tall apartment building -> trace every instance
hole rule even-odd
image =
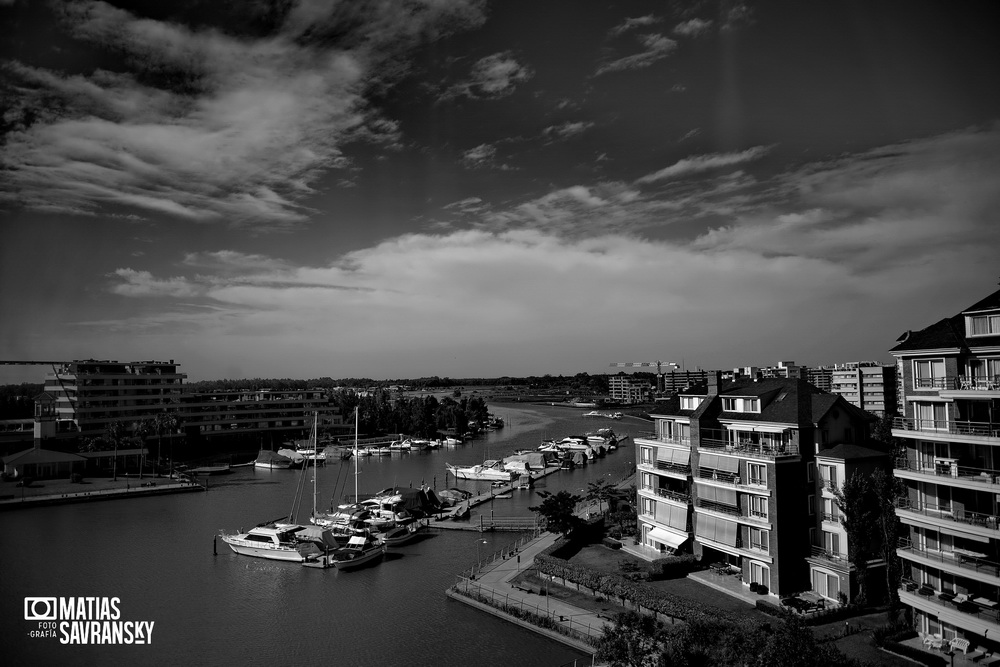
[[[1000,651],[1000,440],[1000,290],[960,312],[918,331],[907,331],[890,351],[900,363],[903,392],[903,416],[895,420],[892,435],[905,441],[905,457],[896,461],[894,473],[906,486],[906,495],[897,504],[897,514],[907,534],[896,550],[903,563],[903,579],[899,595],[902,602],[912,608],[917,631],[943,635],[946,641],[958,635],[987,650]]]
[[[742,573],[743,585],[765,586],[769,595],[784,595],[809,589],[814,581],[823,585],[818,592],[836,602],[836,592],[843,589],[850,598],[852,568],[843,566],[848,552],[846,540],[825,540],[821,529],[825,523],[816,502],[825,481],[816,474],[815,463],[820,454],[833,461],[850,462],[859,452],[849,449],[866,440],[871,417],[835,395],[822,392],[804,380],[795,378],[744,379],[723,383],[720,371],[709,372],[706,384],[684,390],[658,406],[653,434],[636,438],[639,506],[637,512],[641,555],[652,558],[663,552],[692,551],[705,562],[723,562]],[[830,587],[830,576],[839,578],[836,587]]]
[[[812,384],[823,391],[830,392],[832,387],[832,369],[827,366],[822,366],[818,367],[806,367],[804,373],[804,377]]]
[[[870,362],[854,362],[835,365],[831,372],[831,392],[841,395],[849,402],[854,405],[879,416],[896,414],[898,407],[897,398],[896,365]]]
[[[610,399],[626,404],[640,403],[649,400],[651,389],[649,382],[645,379],[641,379],[622,373],[608,376],[609,392]]]

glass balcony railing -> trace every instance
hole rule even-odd
[[[1000,376],[994,376],[982,375],[978,376],[970,375],[957,375],[929,378],[914,378],[913,385],[915,389],[928,389],[974,391],[1000,391]]]
[[[969,571],[968,576],[974,578],[979,574],[984,574],[994,577],[1000,577],[1000,564],[986,558],[985,554],[967,549],[955,547],[948,551],[936,550],[929,550],[918,544],[914,544],[909,538],[901,538],[898,543],[898,550],[916,555],[924,559],[939,562],[954,567]]]
[[[811,548],[811,556],[815,557],[824,558],[824,559],[840,563],[848,563],[847,556],[843,554],[829,550],[824,547],[813,545]]]
[[[893,467],[897,470],[917,472],[928,475],[978,482],[987,485],[1000,484],[1000,470],[962,465],[956,461],[932,460],[924,461],[909,457],[896,458]]]
[[[654,490],[657,496],[669,499],[683,503],[689,503],[691,498],[690,494],[675,491],[663,488],[656,488]]]
[[[896,507],[901,510],[920,514],[928,517],[939,518],[966,524],[996,529],[1000,518],[996,514],[965,510],[964,508],[955,506],[913,501],[907,498],[899,498],[896,502]]]

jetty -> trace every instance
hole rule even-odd
[[[170,480],[166,482],[156,481],[139,482],[134,484],[129,483],[123,488],[96,488],[92,490],[73,490],[51,489],[50,493],[33,493],[0,499],[0,509],[12,509],[70,503],[151,496],[198,491],[205,491],[207,487],[195,482]],[[46,486],[60,486],[57,484],[49,485],[46,479]],[[73,485],[78,489],[80,485]]]

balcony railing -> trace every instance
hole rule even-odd
[[[905,498],[899,498],[896,502],[896,507],[902,510],[921,514],[925,516],[944,519],[970,525],[981,526],[993,529],[997,528],[1000,518],[993,514],[957,509],[951,505],[940,505],[926,502],[922,503]]]
[[[980,482],[984,484],[1000,484],[1000,470],[973,467],[950,462],[945,463],[937,461],[933,462],[926,462],[910,457],[900,457],[895,460],[894,469],[918,472],[923,474],[962,479],[962,480]]]
[[[835,513],[823,512],[822,515],[822,520],[827,522],[836,523],[840,523],[840,515]]]
[[[908,538],[901,538],[898,543],[898,549],[904,551],[916,554],[925,559],[955,566],[968,571],[973,578],[977,574],[985,574],[995,577],[1000,577],[1000,564],[977,555],[973,551],[957,548],[949,552],[931,550],[914,543]]]
[[[821,546],[813,545],[811,548],[811,555],[814,557],[818,557],[840,563],[848,563],[847,555],[831,551]]]
[[[691,441],[689,436],[672,436],[658,433],[654,431],[640,431],[637,435],[633,436],[636,438],[683,445],[690,446]]]
[[[700,508],[729,515],[738,517],[742,516],[738,507],[733,506],[713,501],[699,499],[696,505]]]
[[[943,433],[955,435],[996,437],[1000,437],[1000,422],[979,422],[951,420],[917,419],[912,418],[896,417],[893,421],[893,428],[897,430],[913,431],[931,433]]]
[[[967,391],[1000,391],[1000,376],[980,376],[958,375],[933,378],[914,378],[914,388],[919,389],[958,390]]]
[[[735,485],[741,485],[741,476],[733,472],[722,471],[718,471],[708,468],[699,468],[699,478],[722,482],[726,484]]]
[[[690,502],[690,494],[683,493],[670,490],[663,488],[656,488],[655,491],[656,495],[662,497],[684,503]]]
[[[753,457],[772,459],[799,455],[798,446],[790,442],[755,442],[744,440],[731,440],[719,438],[710,438],[702,437],[699,444],[700,448],[711,450],[721,450],[738,455]]]
[[[919,586],[909,591],[910,585],[903,583],[903,590],[910,594],[914,595],[932,604],[949,609],[955,609],[960,612],[984,620],[994,623],[1000,622],[1000,612],[997,607],[985,607],[982,603],[997,605],[996,601],[983,595],[968,593],[965,599],[956,603],[954,594],[947,591],[938,591],[927,585]],[[996,592],[987,594],[996,597]],[[974,601],[981,600],[980,604]]]
[[[658,470],[685,475],[691,475],[691,466],[655,460],[656,461],[647,461],[640,464],[641,465]]]

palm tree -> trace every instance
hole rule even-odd
[[[117,453],[119,445],[126,438],[126,428],[124,423],[119,420],[114,420],[107,425],[106,432],[106,438],[113,446],[114,451],[113,468],[113,481],[117,481]]]
[[[153,420],[153,426],[158,439],[158,447],[156,461],[156,474],[159,475],[158,465],[161,459],[162,441],[162,437],[164,433],[172,433],[177,427],[177,419],[172,413],[166,412],[156,414]]]
[[[149,435],[151,435],[154,429],[153,421],[149,419],[145,419],[133,423],[133,431],[134,435],[138,440],[141,451],[140,460],[140,469],[139,476],[142,480],[143,473],[143,469],[145,462],[145,442]]]

